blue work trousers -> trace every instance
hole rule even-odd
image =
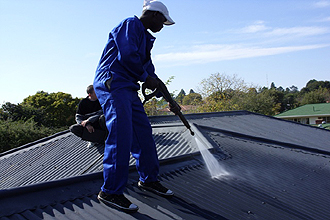
[[[154,140],[152,134],[152,130],[151,126],[140,99],[136,91],[127,89],[120,89],[108,93],[106,100],[99,99],[103,109],[106,121],[106,125],[109,132],[105,145],[103,165],[104,183],[101,189],[104,192],[112,194],[122,194],[127,183],[129,166],[130,152],[136,160],[136,167],[140,176],[140,180],[144,182],[150,182],[157,181],[157,177],[159,172],[159,164]]]

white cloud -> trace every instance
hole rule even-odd
[[[325,27],[294,27],[290,28],[276,28],[271,31],[267,33],[267,35],[276,36],[286,36],[290,35],[291,36],[308,36],[325,34],[330,32],[330,29]]]
[[[282,28],[276,28],[268,27],[266,26],[264,21],[255,21],[254,24],[245,27],[231,32],[235,33],[244,34],[260,34],[254,36],[261,36],[265,35],[268,37],[291,36],[295,37],[300,36],[308,36],[319,35],[323,34],[330,33],[330,28],[326,27],[317,27],[313,26],[307,27],[309,26]],[[330,17],[327,17],[327,18],[322,21],[329,21]]]
[[[259,20],[243,28],[229,31],[228,33],[234,34],[229,39],[240,39],[241,44],[198,44],[194,43],[189,49],[185,48],[178,52],[159,54],[154,57],[154,61],[158,63],[157,65],[162,64],[168,66],[185,65],[215,62],[227,60],[232,60],[266,56],[282,54],[298,51],[309,50],[327,47],[330,47],[329,41],[323,44],[315,40],[313,41],[318,43],[302,43],[307,39],[311,42],[311,36],[317,36],[322,35],[322,37],[330,32],[330,27],[325,27],[309,26],[295,27],[275,28],[266,26],[264,21]],[[298,42],[301,42],[301,46],[297,46]]]
[[[262,31],[269,29],[269,28],[265,26],[264,21],[258,21],[254,22],[254,24],[248,26],[242,29],[241,28],[241,32],[246,33],[254,33]]]
[[[318,1],[313,4],[314,7],[318,8],[322,8],[329,7],[330,5],[330,1],[329,1],[321,0],[323,1]]]
[[[171,53],[156,55],[154,61],[159,63],[164,63],[167,65],[184,65],[200,63],[207,63],[220,61],[227,60],[232,60],[245,58],[249,58],[282,54],[291,52],[329,47],[330,45],[312,45],[298,46],[276,47],[263,48],[261,47],[254,47],[234,45],[201,45],[199,46],[195,46],[192,51],[186,52]]]

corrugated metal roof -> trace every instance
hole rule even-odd
[[[62,179],[24,186],[17,188],[10,188],[0,191],[0,220],[10,219],[323,219],[330,219],[330,212],[328,205],[330,201],[330,154],[329,145],[321,146],[325,142],[330,143],[330,133],[324,130],[246,112],[231,112],[215,114],[187,115],[189,122],[195,125],[194,130],[207,146],[212,146],[211,152],[218,159],[219,164],[230,174],[221,178],[211,178],[209,173],[200,154],[196,153],[196,147],[193,140],[182,126],[170,124],[176,121],[174,117],[154,117],[150,119],[154,125],[154,135],[159,151],[165,151],[160,155],[165,155],[160,167],[160,178],[164,185],[175,191],[175,196],[170,199],[163,198],[137,188],[138,175],[133,167],[129,174],[129,179],[125,193],[130,200],[139,206],[139,212],[132,214],[127,214],[108,207],[98,201],[96,197],[102,183],[102,173],[98,172]],[[50,147],[41,152],[52,152],[56,156],[56,150],[60,153],[69,152],[73,153],[73,149],[65,151],[55,147],[61,143],[67,143],[63,147],[72,144],[72,140],[65,142],[70,134],[49,141],[54,149]],[[23,149],[9,155],[3,155],[0,161],[2,170],[2,162],[4,157],[13,161],[20,161],[19,156],[24,154]],[[302,143],[308,133],[309,138],[325,139],[319,142]],[[244,124],[252,121],[256,129],[250,128]],[[42,154],[37,152],[34,160],[43,159]],[[26,168],[24,172],[28,175],[35,175],[30,169]],[[77,154],[84,149],[88,150],[84,145],[83,148],[76,147]],[[63,160],[71,160],[63,155],[57,155]],[[172,155],[180,155],[176,159],[172,159]],[[52,175],[63,175],[51,171]],[[266,129],[273,128],[274,134]],[[26,152],[35,149],[31,146]],[[290,139],[290,134],[297,137]],[[233,125],[242,124],[240,128]],[[229,123],[227,128],[223,123]],[[185,149],[188,145],[190,150]]]
[[[319,128],[306,125],[302,125],[295,122],[284,120],[248,112],[244,111],[236,111],[231,112],[226,112],[203,114],[195,114],[187,115],[186,117],[189,122],[197,125],[210,127],[222,132],[244,135],[256,138],[261,138],[281,142],[288,144],[298,145],[303,147],[316,149],[322,151],[329,151],[329,133]],[[159,123],[170,123],[178,120],[174,115],[169,117],[158,117],[150,118],[151,122],[156,124]]]
[[[102,171],[103,152],[104,152],[103,146],[87,148],[87,142],[82,140],[67,130],[49,141],[30,146],[21,149],[12,153],[4,154],[0,160],[0,189],[5,189],[65,178]],[[160,160],[172,158],[198,152],[197,149],[190,144],[185,129],[182,125],[168,125],[164,126],[156,126],[152,129],[157,148],[158,156]],[[135,161],[131,156],[130,165],[134,165]]]
[[[316,116],[323,116],[321,115],[329,116],[330,114],[330,103],[318,103],[316,104],[309,104],[301,106],[291,110],[289,110],[275,116],[275,117],[284,118],[297,117]]]

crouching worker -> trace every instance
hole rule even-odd
[[[77,124],[71,126],[70,131],[77,136],[82,138],[84,140],[88,141],[88,148],[95,146],[104,145],[105,140],[107,136],[107,130],[105,125],[105,121],[102,109],[96,95],[94,91],[93,85],[89,85],[87,88],[87,92],[88,96],[79,102],[75,117]]]
[[[130,202],[123,194],[128,180],[130,152],[136,160],[136,166],[139,176],[138,187],[144,190],[148,190],[162,196],[172,196],[173,192],[165,187],[158,181],[159,165],[156,148],[152,133],[152,128],[149,121],[137,92],[140,87],[138,81],[145,82],[148,88],[154,90],[158,85],[158,81],[154,66],[151,60],[150,52],[153,46],[155,39],[148,30],[154,33],[158,32],[162,29],[164,24],[169,25],[174,24],[165,5],[159,1],[155,1],[145,0],[141,18],[135,17],[131,17],[124,20],[110,32],[108,41],[102,54],[96,73],[94,80],[94,89],[103,109],[109,134],[106,140],[104,153],[103,168],[104,183],[97,198],[104,203],[127,212],[133,212],[138,210],[138,207]]]

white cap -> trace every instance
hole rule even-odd
[[[164,15],[167,20],[163,23],[166,25],[171,25],[175,23],[169,15],[169,12],[167,8],[162,2],[155,0],[144,0],[143,11],[143,13],[148,10],[151,11],[156,11],[160,12]]]

